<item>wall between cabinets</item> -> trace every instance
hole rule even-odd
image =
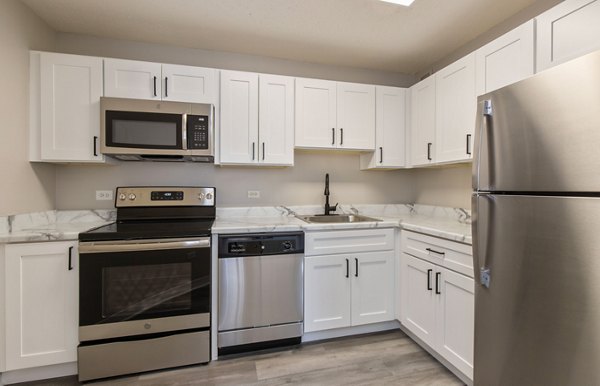
[[[2,189],[0,196],[0,216],[12,214],[53,209],[55,200],[55,169],[53,165],[43,164],[32,164],[28,162],[29,98],[29,50],[54,50],[55,32],[51,29],[26,6],[22,2],[15,0],[1,0],[0,5],[0,46],[2,50],[0,57],[0,82],[2,89],[0,96],[0,115],[2,119],[0,126],[0,178]]]
[[[221,167],[210,164],[180,163],[154,163],[122,162],[115,166],[83,166],[73,165],[57,166],[56,205],[58,209],[113,208],[113,201],[95,201],[95,190],[112,189],[118,186],[135,185],[196,185],[213,186],[217,188],[218,205],[222,207],[233,206],[294,205],[319,204],[324,203],[324,173],[330,173],[331,203],[406,203],[414,201],[414,170],[384,171],[359,171],[359,155],[344,153],[295,151],[295,167],[279,168]],[[260,190],[261,197],[257,199],[247,199],[247,190]]]
[[[413,176],[414,190],[413,202],[421,204],[467,208],[471,208],[471,195],[472,163],[466,163],[464,164],[450,165],[438,168],[415,169]]]

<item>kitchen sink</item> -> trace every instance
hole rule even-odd
[[[316,215],[302,216],[298,216],[298,218],[306,222],[311,223],[347,223],[368,222],[372,222],[383,221],[378,219],[370,217],[359,215],[337,214],[333,214],[331,215]]]

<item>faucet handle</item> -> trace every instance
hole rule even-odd
[[[336,211],[339,203],[337,203],[331,207],[330,208],[331,211]]]

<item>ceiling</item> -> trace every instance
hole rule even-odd
[[[532,4],[536,0],[416,0],[410,8],[373,0],[96,0],[22,0],[56,31],[186,47],[251,54],[308,62],[415,74],[445,57],[469,41]]]

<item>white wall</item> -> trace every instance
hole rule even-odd
[[[471,193],[472,163],[463,164],[447,166],[440,168],[428,168],[415,170],[415,174],[413,175],[414,191],[413,201],[417,203],[452,207],[471,208]]]
[[[280,168],[219,167],[209,164],[181,163],[122,162],[117,166],[57,166],[57,209],[109,208],[113,207],[113,201],[95,201],[95,190],[111,190],[118,186],[137,185],[188,185],[213,186],[217,188],[218,205],[222,207],[234,206],[294,205],[324,204],[324,181],[325,173],[330,173],[331,204],[339,203],[405,203],[413,201],[413,170],[395,171],[359,171],[359,158],[357,154],[322,152],[295,152],[295,167]],[[261,197],[257,199],[247,199],[247,190],[259,190]]]
[[[29,49],[54,50],[55,33],[24,4],[16,0],[1,0],[0,5],[0,46],[2,50],[0,57],[0,84],[2,88],[0,95],[0,168],[0,181],[2,181],[0,192],[0,216],[19,213],[47,210],[54,208],[55,186],[55,171],[53,165],[30,164],[28,160],[29,94]]]

